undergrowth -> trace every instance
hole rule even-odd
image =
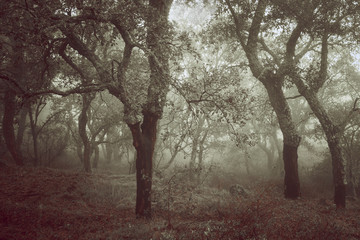
[[[46,169],[8,169],[0,174],[0,239],[111,239],[115,240],[120,239],[360,239],[360,207],[358,201],[349,202],[347,210],[337,210],[329,198],[321,199],[309,195],[297,200],[287,200],[282,197],[281,181],[247,181],[239,178],[237,182],[249,193],[245,195],[234,196],[229,193],[229,184],[216,185],[214,178],[219,180],[228,177],[220,171],[206,170],[195,181],[191,181],[186,170],[177,170],[154,180],[153,195],[153,219],[149,221],[136,219],[134,213],[135,185],[135,177],[130,175],[87,174]],[[311,186],[304,186],[307,190]]]

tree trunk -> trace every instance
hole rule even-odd
[[[276,161],[276,173],[279,175],[281,175],[282,169],[284,169],[283,158],[283,151],[281,149],[280,142],[278,140],[277,133],[276,129],[273,131],[272,131],[271,135],[277,151],[278,155]]]
[[[154,149],[156,141],[156,131],[158,119],[158,116],[152,113],[148,112],[144,112],[144,120],[140,128],[140,122],[132,125],[128,125],[131,131],[133,138],[133,144],[136,150],[137,157],[136,158],[136,179],[137,185],[136,208],[136,214],[137,218],[142,217],[151,218],[151,201],[152,179],[152,170]]]
[[[244,152],[245,166],[247,175],[250,176],[251,174],[250,167],[250,163],[251,165],[250,160],[251,160],[250,155],[246,146],[244,146]]]
[[[349,196],[357,197],[357,188],[356,173],[357,165],[356,167],[353,151],[353,147],[355,146],[351,146],[350,150],[346,157],[347,163],[346,161],[347,173],[347,185],[346,194]],[[355,170],[355,175],[354,173]]]
[[[97,144],[94,148],[94,154],[95,152],[94,157],[93,164],[93,168],[97,168],[98,167],[99,157],[99,147]]]
[[[201,170],[202,170],[203,166],[203,157],[205,149],[205,141],[207,138],[207,134],[208,136],[209,129],[207,129],[204,134],[199,143],[199,147],[198,160],[198,169]],[[199,172],[201,172],[200,170]]]
[[[23,161],[18,151],[15,136],[14,129],[14,125],[13,125],[16,109],[16,101],[15,103],[16,93],[11,89],[9,87],[5,93],[4,100],[4,110],[2,126],[4,139],[8,150],[11,154],[15,162],[18,166],[22,166],[23,165]]]
[[[135,174],[136,172],[136,161],[137,157],[136,148],[135,151],[133,155],[133,158],[130,162],[130,156],[128,151],[127,157],[128,155],[128,161],[130,166],[129,167],[129,174]]]
[[[18,151],[21,153],[24,134],[26,127],[26,120],[28,109],[27,110],[28,106],[26,104],[25,107],[24,105],[20,111],[18,124],[18,128],[16,140],[16,143]]]
[[[296,128],[292,120],[291,112],[282,90],[281,83],[280,79],[276,79],[276,77],[269,76],[266,81],[262,81],[268,93],[269,99],[274,110],[277,116],[280,127],[283,134],[283,159],[285,175],[284,180],[284,194],[286,198],[295,199],[300,197],[300,182],[298,172],[298,156],[297,152],[300,142],[301,138],[297,133]]]
[[[114,147],[113,144],[109,143],[111,142],[111,138],[110,137],[108,132],[106,140],[108,142],[105,145],[105,153],[104,151],[106,158],[106,163],[109,164],[112,162],[113,152]]]
[[[330,137],[327,133],[328,143],[332,158],[333,177],[334,185],[334,202],[338,208],[345,208],[346,206],[346,188],[345,169],[344,158],[343,160],[342,150],[340,144],[340,139],[337,135],[337,133],[330,133]]]
[[[195,180],[194,179],[194,176],[196,169],[195,170],[196,164],[196,158],[199,152],[199,144],[201,132],[203,131],[203,127],[205,122],[205,116],[200,116],[199,120],[198,121],[196,130],[193,136],[192,137],[192,149],[190,161],[189,166],[190,176],[189,174],[190,180],[191,181]]]
[[[298,173],[298,167],[297,163],[298,159],[297,152],[301,139],[297,132],[291,116],[291,112],[283,92],[282,87],[285,75],[284,75],[288,70],[286,65],[280,65],[280,69],[275,69],[265,68],[260,59],[258,54],[259,34],[268,3],[268,1],[259,1],[254,14],[248,35],[243,34],[242,30],[243,26],[229,0],[225,0],[233,17],[235,25],[236,25],[238,38],[246,54],[249,64],[249,66],[254,76],[263,83],[267,91],[271,105],[274,109],[283,135],[283,140],[284,144],[283,149],[283,156],[285,175],[284,183],[285,187],[284,194],[286,198],[295,199],[300,196],[300,183]],[[290,43],[287,47],[287,53],[292,50]]]
[[[338,208],[346,208],[346,190],[345,161],[343,155],[341,144],[340,144],[343,133],[338,126],[333,123],[325,109],[317,97],[317,93],[324,84],[328,77],[327,75],[328,67],[328,49],[329,29],[327,23],[325,23],[321,46],[321,58],[319,71],[315,78],[311,79],[310,84],[304,82],[299,73],[292,71],[290,75],[300,94],[305,97],[311,109],[320,122],[320,123],[325,134],[332,158],[332,164],[334,187],[334,202]]]
[[[305,85],[299,76],[293,76],[292,78],[297,87],[300,94],[305,97],[311,109],[319,121],[326,136],[327,141],[330,151],[332,159],[333,180],[334,184],[334,202],[338,208],[345,208],[346,204],[346,192],[345,161],[343,156],[342,149],[340,144],[341,140],[341,132],[338,126],[333,123],[328,114],[320,102],[317,96],[316,89],[314,90]]]
[[[29,106],[28,111],[29,111],[30,125],[32,137],[33,142],[34,160],[34,166],[42,165],[42,161],[40,161],[38,151],[38,140],[37,142],[38,137],[38,133],[36,129],[36,121],[34,121],[31,106]]]
[[[151,207],[152,173],[153,157],[156,140],[157,128],[157,121],[161,118],[167,95],[169,88],[170,81],[169,58],[169,54],[170,50],[165,42],[171,41],[168,37],[169,30],[168,17],[172,0],[165,0],[161,1],[155,0],[149,0],[150,13],[146,23],[147,29],[146,43],[148,48],[152,53],[148,55],[148,60],[150,71],[150,83],[147,90],[147,101],[144,105],[142,111],[143,118],[142,123],[138,122],[127,122],[133,137],[133,144],[137,152],[136,165],[137,193],[136,200],[136,214],[137,218],[144,217],[148,219],[152,216]]]
[[[285,197],[289,198],[294,199],[300,196],[300,186],[298,172],[298,155],[297,153],[298,145],[296,146],[288,144],[284,141],[283,154],[284,163],[285,179]]]
[[[89,139],[86,130],[87,120],[88,122],[87,112],[92,100],[91,97],[87,96],[88,95],[82,95],[83,103],[82,109],[80,114],[79,117],[79,121],[78,125],[79,129],[79,134],[82,140],[84,148],[83,151],[83,158],[84,168],[86,172],[91,172],[91,163],[90,159],[91,155],[91,148]]]
[[[194,136],[192,144],[192,149],[190,158],[189,167],[189,179],[191,182],[194,181],[195,168],[196,164],[196,158],[198,150],[198,137]]]
[[[268,144],[266,142],[266,138],[264,143],[261,143],[263,142],[258,143],[259,148],[266,154],[267,160],[267,166],[270,176],[273,172],[274,159],[275,157],[274,148],[271,144],[271,142],[269,143],[270,147],[271,148],[268,148]]]

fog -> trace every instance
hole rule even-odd
[[[355,1],[229,1],[57,1],[46,3],[13,0],[0,3],[2,25],[0,29],[0,131],[0,185],[1,239],[360,239],[359,209],[360,177],[359,37],[359,3]]]

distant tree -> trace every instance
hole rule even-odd
[[[16,0],[8,2],[0,2],[0,8],[2,9],[1,20],[2,24],[0,34],[1,54],[1,59],[0,78],[4,87],[4,112],[2,121],[3,127],[3,134],[6,145],[17,165],[23,165],[23,160],[20,149],[26,116],[25,112],[29,105],[27,97],[29,93],[37,89],[47,86],[55,73],[52,67],[54,63],[50,57],[51,44],[48,40],[44,32],[38,32],[41,27],[41,21],[35,20],[31,14],[24,12],[23,4]],[[18,111],[20,111],[20,122],[18,131],[15,135],[14,122],[14,118]],[[48,28],[47,33],[52,32]]]
[[[157,157],[156,162],[156,168],[160,170],[165,170],[169,168],[176,160],[177,156],[186,149],[190,144],[189,137],[192,123],[190,117],[191,111],[186,104],[182,97],[170,91],[165,109],[164,116],[160,123],[159,130],[160,128],[159,140],[156,146]],[[166,153],[170,154],[170,157],[168,161],[164,162],[164,160],[168,157],[164,157]]]

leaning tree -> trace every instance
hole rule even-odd
[[[279,51],[280,54],[276,55],[267,44],[264,36],[269,35],[277,28],[281,28],[280,23],[266,16],[272,13],[268,7],[269,1],[235,1],[225,0],[218,8],[218,17],[214,22],[214,29],[222,29],[226,36],[236,38],[244,51],[248,61],[248,65],[254,77],[262,83],[266,90],[271,104],[276,114],[283,136],[283,158],[285,174],[284,185],[284,194],[286,198],[297,199],[300,195],[300,183],[298,173],[298,156],[297,152],[301,139],[293,122],[290,108],[283,90],[287,70],[288,60],[293,51],[291,44],[293,40],[290,32],[283,31],[281,42],[278,43],[285,47]],[[296,57],[300,58],[304,53],[300,51]],[[265,12],[268,8],[268,13]]]
[[[354,30],[354,25],[358,25],[354,21],[356,15],[358,15],[359,5],[359,1],[332,1],[331,3],[323,1],[292,1],[285,3],[277,1],[273,1],[273,8],[275,12],[282,12],[286,19],[288,25],[294,27],[291,36],[292,41],[288,45],[288,49],[292,49],[287,58],[287,70],[286,74],[291,78],[291,82],[295,84],[299,92],[307,101],[312,111],[319,121],[322,128],[325,134],[332,159],[332,164],[334,188],[334,202],[337,207],[345,207],[346,203],[345,199],[346,191],[345,162],[341,145],[341,140],[343,133],[341,125],[348,120],[343,118],[339,125],[332,118],[320,100],[317,94],[327,81],[330,79],[328,75],[329,63],[329,46],[336,47],[341,41],[341,45],[352,40],[348,37]],[[305,38],[308,41],[306,50],[307,56],[313,58],[309,65],[304,64],[310,60],[296,58],[295,52],[297,47],[301,45]]]
[[[285,196],[294,197],[299,195],[297,171],[297,157],[296,150],[299,142],[283,92],[281,87],[290,83],[294,84],[299,92],[307,101],[312,111],[319,121],[325,134],[331,154],[335,189],[334,194],[334,201],[337,207],[345,207],[345,174],[344,161],[340,141],[342,132],[340,126],[334,122],[317,96],[319,90],[329,78],[327,73],[329,66],[328,60],[329,46],[335,46],[339,43],[348,43],[352,35],[357,32],[357,17],[359,5],[358,1],[306,1],[297,1],[260,0],[252,3],[240,1],[236,2],[225,0],[226,4],[233,19],[237,36],[247,56],[250,68],[254,76],[263,83],[268,92],[270,101],[278,117],[279,124],[284,136],[285,192]]]

